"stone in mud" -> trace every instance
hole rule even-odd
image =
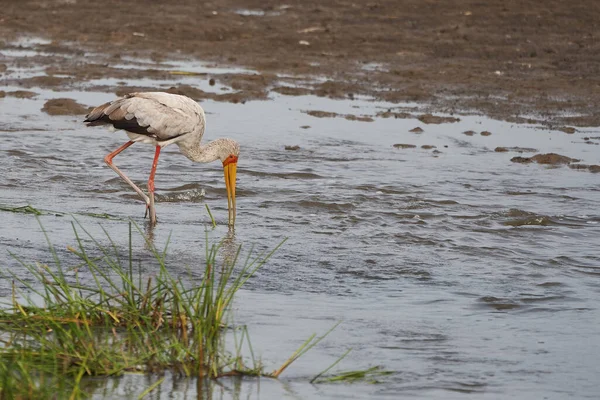
[[[496,147],[494,151],[497,152],[517,152],[521,153],[528,152],[536,152],[539,150],[532,148],[512,147]]]
[[[50,115],[78,115],[87,114],[90,109],[76,102],[75,100],[67,98],[50,99],[45,103],[42,109],[45,112]]]
[[[300,146],[296,145],[287,145],[283,148],[286,150],[291,151],[295,151],[300,149]]]
[[[416,148],[416,145],[410,144],[394,144],[393,147],[398,148],[404,149],[411,148]]]
[[[312,127],[308,125],[304,125],[299,127],[302,129],[308,129]]]
[[[488,136],[492,135],[492,133],[488,131],[483,131],[479,134],[482,136]]]
[[[423,129],[419,127],[416,127],[412,129],[408,132],[417,133],[421,133],[425,131]]]
[[[576,129],[572,127],[565,127],[567,126],[558,128],[558,130],[564,132],[568,134],[574,134],[576,131]]]
[[[471,130],[467,130],[469,131],[465,131],[462,133],[468,136],[472,136],[477,132],[475,132]]]
[[[422,122],[426,124],[433,124],[452,123],[460,121],[460,118],[435,116],[431,114],[424,114],[418,117],[418,119]]]
[[[303,111],[307,114],[314,117],[321,118],[331,118],[336,117],[340,114],[338,114],[334,112],[329,112],[314,110],[311,110],[307,111]]]
[[[514,157],[510,160],[513,162],[520,163],[528,163],[535,162],[541,164],[552,165],[556,165],[569,164],[573,162],[578,162],[579,160],[564,156],[554,153],[549,153],[545,154],[538,154],[531,157]]]
[[[32,91],[20,90],[16,90],[18,91],[13,91],[5,93],[7,94],[5,95],[10,96],[23,99],[29,99],[37,96],[39,94],[37,93]]]
[[[422,145],[421,148],[424,149],[428,150],[430,149],[434,149],[437,147],[433,145]]]
[[[215,84],[216,83],[214,78],[210,78],[209,80],[209,84],[210,86],[214,86]]]

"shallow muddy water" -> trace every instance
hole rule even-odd
[[[270,100],[237,104],[203,101],[208,120],[205,141],[224,136],[239,140],[242,150],[238,167],[237,225],[233,234],[226,229],[227,201],[220,165],[194,165],[171,146],[162,153],[156,176],[158,225],[152,230],[145,224],[143,202],[103,163],[103,157],[127,140],[123,133],[84,127],[79,116],[49,116],[40,110],[48,98],[70,97],[89,107],[113,99],[114,94],[87,90],[85,81],[79,89],[58,92],[34,87],[35,99],[0,98],[0,207],[32,206],[45,212],[38,218],[60,253],[68,261],[66,246],[75,244],[71,223],[75,219],[100,238],[103,226],[120,246],[127,248],[129,216],[161,247],[170,238],[168,264],[174,274],[185,273],[203,260],[206,234],[212,243],[225,239],[221,257],[229,257],[239,245],[261,251],[273,248],[286,237],[287,241],[240,293],[235,308],[235,323],[248,325],[254,349],[269,369],[278,367],[312,332],[323,333],[338,321],[344,321],[324,342],[290,367],[281,380],[225,381],[214,389],[210,398],[294,399],[445,398],[517,398],[530,399],[599,398],[600,255],[597,246],[600,235],[600,175],[568,168],[510,162],[517,152],[494,152],[496,146],[534,148],[540,153],[556,152],[592,164],[600,163],[599,142],[600,130],[590,128],[571,134],[492,120],[479,116],[460,116],[460,122],[431,125],[415,119],[380,118],[376,114],[398,106],[361,99],[335,101],[317,97],[272,95]],[[51,262],[39,223],[33,215],[1,211],[0,265],[19,270],[9,251],[29,261]],[[380,378],[381,384],[308,384],[309,380],[350,348],[354,349],[339,367],[344,370],[380,365],[394,374]],[[153,155],[153,147],[136,144],[114,160],[134,181],[145,187]],[[197,388],[193,380],[181,382],[169,378],[151,398],[194,398]],[[154,382],[149,378],[129,375],[118,379],[113,398],[137,395]],[[173,77],[173,81],[149,80],[142,83],[160,89],[201,77]],[[135,237],[136,258],[151,258],[141,238]],[[312,110],[338,113],[338,117],[318,118],[305,113]],[[344,115],[373,116],[374,122],[350,121]],[[219,225],[212,230],[204,204],[208,204]],[[406,104],[400,109],[419,115],[418,105]],[[0,282],[0,296],[9,295],[9,282]],[[9,64],[25,54],[3,55]],[[393,144],[415,144],[415,148],[394,148]],[[30,68],[15,73],[44,74]],[[101,219],[89,214],[109,214],[112,219]],[[19,90],[19,86],[6,86],[4,91]],[[408,131],[421,126],[422,134]],[[105,84],[99,78],[89,86]]]

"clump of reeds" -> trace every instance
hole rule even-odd
[[[228,329],[240,329],[229,324],[227,313],[237,290],[263,265],[273,252],[240,260],[239,248],[233,260],[216,266],[220,245],[206,245],[206,257],[201,280],[195,285],[190,284],[191,279],[177,277],[170,273],[166,264],[166,248],[160,252],[148,241],[148,246],[158,266],[154,275],[145,277],[136,269],[132,249],[133,226],[130,222],[128,255],[124,258],[108,236],[109,246],[103,245],[80,226],[73,224],[77,245],[68,248],[78,259],[78,264],[67,269],[61,262],[53,246],[49,243],[54,262],[52,266],[28,263],[14,256],[23,268],[20,273],[5,269],[0,274],[13,282],[13,297],[0,311],[0,398],[51,398],[57,395],[56,389],[69,392],[72,398],[81,395],[80,380],[87,376],[109,376],[131,371],[158,373],[168,370],[187,376],[214,378],[230,375],[256,375],[279,376],[280,370],[270,375],[264,372],[260,363],[252,358],[252,365],[247,365],[241,354],[242,342],[249,339],[244,328],[233,351],[225,349],[225,334]],[[59,387],[52,382],[53,390],[45,396],[48,384],[59,376],[67,377]],[[82,231],[95,246],[93,253],[85,249]],[[317,343],[311,338],[308,348]],[[29,272],[25,278],[22,271]]]

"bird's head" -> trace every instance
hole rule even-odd
[[[233,227],[235,223],[236,211],[236,177],[238,157],[240,152],[239,144],[235,141],[230,139],[222,139],[222,144],[220,147],[219,158],[222,162],[223,166],[228,199],[229,221],[229,225]]]

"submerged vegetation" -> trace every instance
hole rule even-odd
[[[178,277],[169,272],[166,263],[166,246],[161,252],[146,240],[157,266],[155,273],[143,275],[142,268],[137,268],[132,249],[132,236],[138,228],[130,222],[127,257],[123,257],[114,241],[106,234],[109,245],[104,245],[79,225],[73,223],[76,244],[68,249],[76,258],[75,265],[64,266],[46,234],[53,261],[52,266],[26,262],[13,255],[27,273],[26,277],[5,268],[0,273],[7,282],[12,282],[12,295],[0,309],[0,399],[37,398],[78,398],[86,395],[82,383],[89,376],[116,376],[129,372],[161,374],[165,372],[202,379],[241,375],[277,377],[292,363],[326,336],[311,336],[277,371],[266,373],[260,361],[254,358],[246,329],[232,324],[228,313],[235,294],[283,242],[269,253],[240,259],[240,249],[231,260],[218,265],[219,245],[206,245],[206,256],[201,277]],[[225,349],[225,335],[234,332],[234,349]],[[240,353],[244,345],[251,350],[249,360]],[[157,383],[147,389],[143,396],[159,385],[162,380],[157,379]]]
[[[12,206],[0,205],[0,211],[16,213],[27,214],[31,214],[37,216],[46,215],[63,216],[72,215],[75,213],[69,213],[47,210],[41,210],[34,207],[30,205],[20,206]],[[122,219],[105,213],[91,213],[76,213],[79,215],[98,218],[107,219]]]

